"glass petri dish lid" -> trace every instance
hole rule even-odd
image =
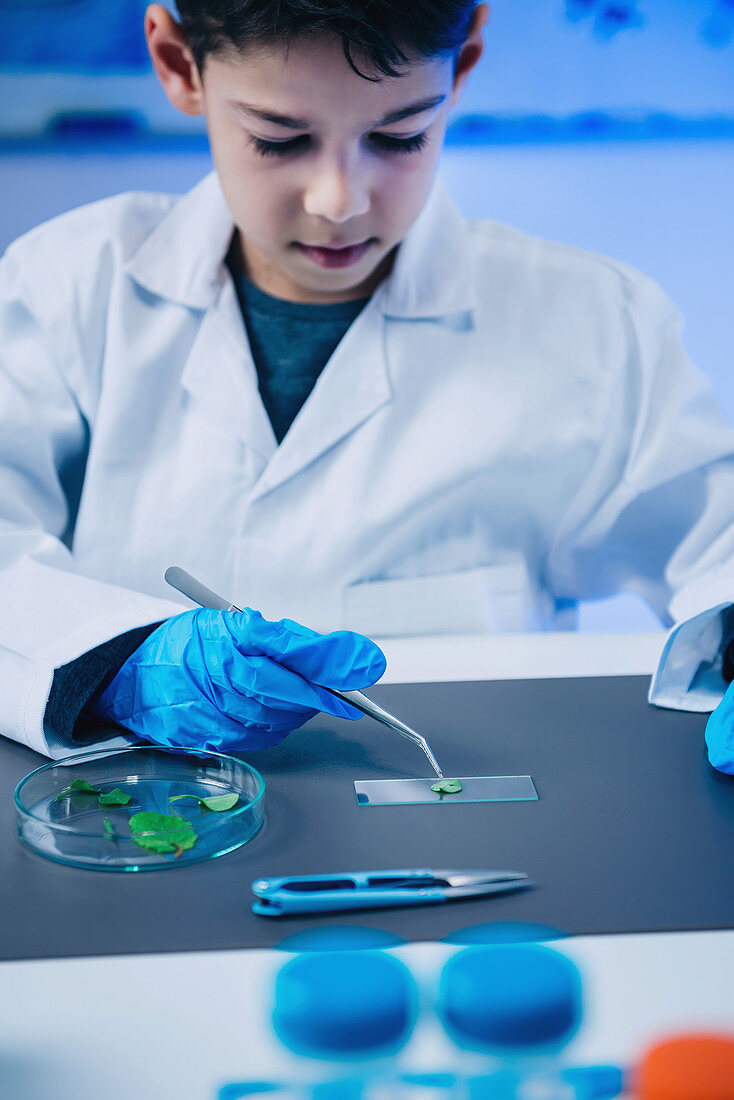
[[[17,786],[14,795],[18,836],[22,843],[41,856],[66,865],[108,871],[141,871],[180,867],[214,858],[242,846],[255,836],[263,824],[265,784],[261,774],[239,758],[213,752],[142,745],[82,753],[50,762],[29,773]]]

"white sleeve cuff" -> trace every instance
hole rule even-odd
[[[734,634],[732,630],[732,600],[730,599],[694,615],[674,626],[666,639],[657,669],[652,678],[648,695],[649,702],[656,706],[689,711],[704,712],[712,711],[721,701],[728,686],[722,675],[723,652]]]
[[[41,753],[55,758],[81,751],[89,751],[97,747],[114,747],[119,744],[137,743],[138,739],[131,734],[129,738],[124,735],[80,746],[48,734],[44,727],[44,717],[55,669],[114,637],[137,627],[164,620],[188,609],[173,602],[131,594],[130,606],[92,620],[90,612],[84,622],[62,637],[48,638],[39,646],[40,654],[23,654],[0,643],[0,669],[4,689],[0,694],[0,734],[10,737]]]

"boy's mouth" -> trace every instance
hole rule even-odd
[[[339,268],[349,266],[362,258],[373,243],[374,237],[347,247],[335,248],[305,245],[299,242],[295,242],[298,248],[306,257],[323,267],[330,268]]]

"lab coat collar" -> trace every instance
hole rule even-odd
[[[437,176],[424,207],[399,246],[391,273],[380,286],[377,293],[378,304],[386,316],[406,319],[435,318],[473,310],[476,305],[476,279],[474,257],[468,222],[446,190],[441,179]]]
[[[215,300],[226,278],[225,260],[234,228],[216,173],[212,172],[175,202],[125,266],[125,271],[142,287],[158,297],[196,309],[207,309]]]
[[[185,195],[178,199],[126,264],[126,271],[139,285],[159,297],[196,309],[206,309],[212,305],[228,276],[224,261],[235,229],[215,171],[211,173]],[[375,304],[385,316],[410,319],[440,317],[475,308],[475,273],[469,226],[437,175],[422,210],[397,249],[392,270],[375,293]]]

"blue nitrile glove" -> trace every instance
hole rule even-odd
[[[709,762],[717,769],[728,774],[734,774],[734,681],[729,686],[721,702],[709,717],[705,732],[705,738],[708,749]]]
[[[288,619],[271,623],[255,610],[226,611],[203,609],[189,610],[162,623],[135,651],[84,714],[117,723],[147,740],[169,746],[226,751],[255,749],[275,744],[320,711],[354,720],[362,714],[316,684],[348,691],[374,684],[383,674],[387,663],[381,650],[368,638],[346,630],[321,635]]]

